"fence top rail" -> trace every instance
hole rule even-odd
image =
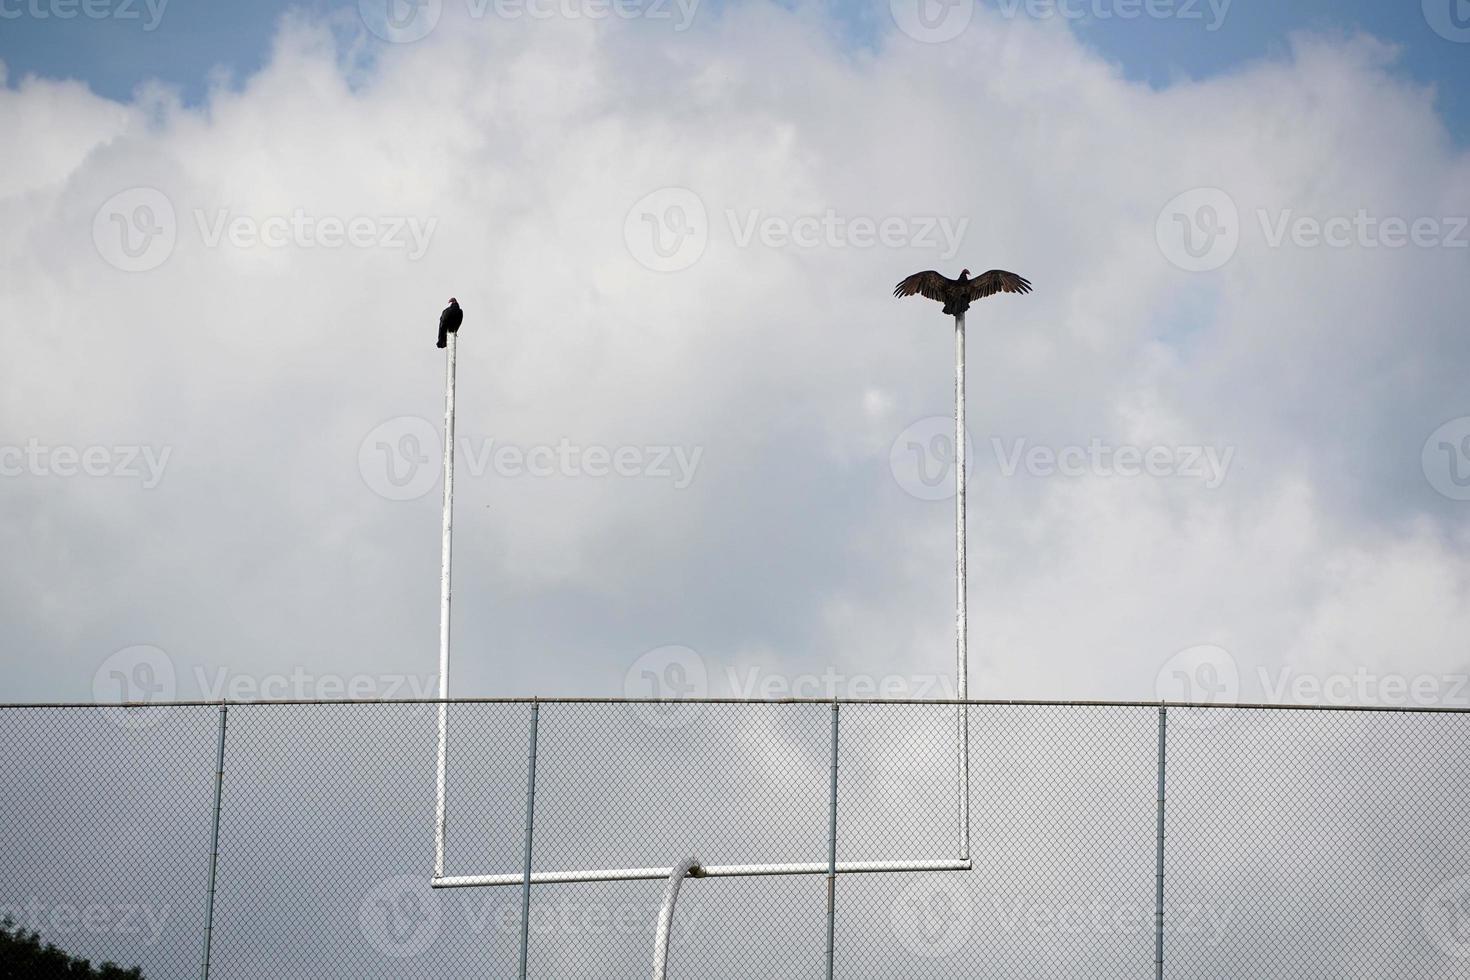
[[[966,707],[1064,707],[1289,711],[1322,711],[1435,714],[1470,714],[1470,706],[1424,705],[1355,705],[1253,702],[1213,702],[1108,700],[982,699],[789,698],[766,699],[723,697],[683,698],[634,698],[628,697],[526,696],[516,697],[397,698],[391,699],[226,699],[114,702],[68,702],[62,701],[0,702],[0,710],[23,709],[82,709],[105,710],[186,707],[353,706],[369,705],[478,704],[656,705],[667,704],[772,706],[815,705]]]

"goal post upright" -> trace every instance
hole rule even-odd
[[[703,865],[691,858],[678,866],[535,871],[532,866],[531,840],[536,774],[536,730],[539,704],[533,703],[528,780],[525,852],[522,870],[514,873],[446,875],[448,732],[448,710],[451,698],[450,675],[457,332],[447,332],[446,343],[438,688],[434,865],[430,886],[435,889],[518,886],[521,890],[520,976],[526,976],[530,890],[535,885],[598,882],[661,880],[669,882],[655,943],[654,978],[661,980],[665,972],[679,887],[685,877],[716,878],[824,875],[827,879],[826,971],[831,978],[835,951],[835,906],[836,876],[843,874],[971,872],[970,755],[968,724],[967,533],[966,492],[967,468],[965,318],[963,313],[955,315],[956,343],[955,405],[956,525],[955,589],[956,717],[958,804],[958,859],[837,861],[839,699],[832,702],[828,845],[825,862]]]
[[[445,863],[447,744],[447,717],[449,690],[451,615],[452,536],[455,445],[455,403],[457,330],[446,334],[446,366],[443,477],[443,507],[441,537],[441,572],[439,642],[437,735],[434,878],[443,877]]]
[[[955,379],[955,435],[954,450],[956,490],[955,500],[956,550],[955,564],[956,584],[956,618],[955,623],[957,700],[962,703],[956,707],[957,744],[959,845],[961,860],[969,862],[970,854],[970,779],[968,713],[968,666],[967,557],[967,502],[966,498],[967,464],[965,313],[960,311],[955,317],[956,372]]]

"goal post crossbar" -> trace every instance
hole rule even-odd
[[[667,880],[677,869],[669,867],[638,868],[532,872],[530,879],[531,885],[624,881]],[[900,872],[972,871],[972,861],[960,859],[923,860],[847,861],[836,863],[837,874]],[[702,865],[697,876],[703,878],[802,875],[826,875],[832,869],[827,862],[731,865]],[[431,880],[433,888],[490,887],[521,886],[527,880],[523,872],[503,874],[438,876]]]

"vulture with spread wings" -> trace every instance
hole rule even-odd
[[[944,303],[943,313],[957,316],[967,311],[973,301],[1002,292],[1025,294],[1031,292],[1031,283],[1021,276],[1002,270],[991,270],[971,279],[968,270],[964,269],[958,279],[951,279],[936,271],[930,270],[913,274],[900,282],[894,290],[894,297],[905,297],[917,294]]]

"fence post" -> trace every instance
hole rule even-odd
[[[825,980],[832,980],[834,972],[835,942],[835,896],[836,878],[838,777],[839,755],[838,748],[840,707],[835,698],[832,705],[831,724],[829,819],[829,856],[827,882],[827,923]]]
[[[1159,709],[1158,725],[1157,772],[1157,797],[1156,882],[1155,945],[1156,949],[1155,964],[1156,980],[1162,980],[1164,973],[1165,869],[1165,822],[1167,706],[1161,705]]]
[[[221,703],[218,715],[216,758],[216,767],[211,837],[211,850],[206,901],[201,980],[208,980],[210,970],[214,911],[214,901],[216,889],[223,774],[227,721],[227,704]]]
[[[539,701],[533,701],[532,706],[529,746],[528,780],[525,825],[522,900],[522,916],[519,961],[519,979],[527,980],[530,901],[533,843],[538,733],[539,725]]]

